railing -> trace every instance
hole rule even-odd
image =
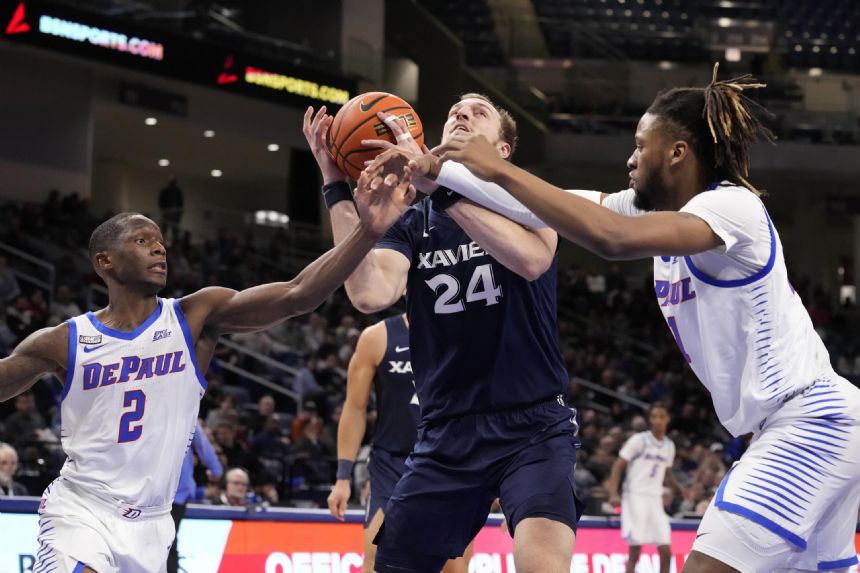
[[[297,414],[303,402],[303,397],[301,393],[290,390],[262,376],[251,372],[246,369],[216,358],[212,360],[219,366],[224,369],[291,399],[296,405]],[[281,371],[291,380],[296,378],[299,374],[299,370],[285,365],[270,357],[250,349],[245,346],[227,338],[222,337],[218,343],[234,351],[249,357],[273,369]]]
[[[22,280],[46,291],[47,295],[48,305],[52,302],[55,284],[55,266],[44,260],[4,243],[0,243],[0,251],[24,261],[32,266],[45,272],[47,276],[44,280],[28,272],[15,268],[10,265],[10,268],[17,278]]]
[[[579,385],[592,391],[607,395],[616,400],[621,401],[641,409],[646,412],[648,411],[650,404],[646,402],[639,400],[618,392],[604,387],[584,379],[577,377],[573,377],[571,380]]]

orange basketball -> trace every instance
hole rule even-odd
[[[357,96],[346,103],[336,115],[326,135],[326,145],[330,154],[336,162],[339,168],[353,179],[357,179],[364,168],[365,161],[371,160],[384,150],[363,146],[361,141],[367,139],[379,139],[397,143],[389,127],[376,116],[377,112],[386,112],[400,118],[406,125],[416,142],[421,145],[424,139],[422,122],[409,104],[397,96],[383,92],[368,92]]]

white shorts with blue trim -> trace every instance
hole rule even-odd
[[[631,546],[654,545],[658,546],[671,545],[671,528],[668,516],[665,511],[661,496],[645,495],[633,493],[626,493],[622,495],[621,508],[621,530],[622,538]]]
[[[820,380],[787,402],[765,422],[748,450],[727,474],[703,519],[693,549],[707,554],[745,573],[797,570],[810,571],[843,570],[858,564],[855,537],[860,499],[860,390],[841,378],[836,377]]]
[[[154,513],[126,506],[110,507],[101,500],[82,493],[61,477],[54,481],[44,492],[39,511],[39,547],[32,573],[80,573],[86,566],[98,573],[165,573],[167,556],[176,532],[170,512],[158,511]]]

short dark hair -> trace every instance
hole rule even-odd
[[[651,404],[648,409],[648,416],[656,409],[662,409],[671,417],[668,407],[663,403],[658,401]]]
[[[97,226],[90,236],[88,247],[88,253],[91,261],[97,253],[104,251],[112,247],[125,230],[125,224],[127,220],[140,214],[133,212],[122,212],[114,216]]]
[[[517,125],[515,120],[507,110],[495,104],[487,95],[471,92],[459,95],[459,102],[468,99],[479,99],[486,102],[495,108],[500,116],[501,123],[499,135],[500,139],[510,145],[511,149],[510,157],[514,154],[518,144]]]
[[[749,155],[751,143],[760,138],[773,143],[776,139],[773,133],[762,123],[762,119],[770,119],[774,116],[760,105],[743,94],[745,90],[762,88],[767,86],[758,82],[749,74],[728,80],[717,81],[718,64],[715,64],[711,82],[706,88],[682,87],[660,92],[646,112],[660,117],[663,121],[661,126],[670,137],[687,140],[711,179],[725,179],[741,184],[755,192],[756,188],[747,180],[749,173]]]

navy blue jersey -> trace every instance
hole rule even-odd
[[[407,287],[407,310],[410,326],[410,343],[417,390],[423,420],[432,420],[530,405],[564,393],[568,378],[559,349],[556,322],[556,291],[557,255],[550,269],[535,281],[530,282],[509,270],[486,253],[446,214],[433,209],[429,200],[425,199],[408,209],[376,247],[397,250],[410,260]]]
[[[419,408],[411,362],[409,332],[402,315],[384,320],[387,336],[387,347],[382,360],[377,368],[374,380],[374,385],[378,417],[373,436],[373,448],[381,448],[393,454],[407,455],[411,452],[416,441],[417,425],[419,418]]]

